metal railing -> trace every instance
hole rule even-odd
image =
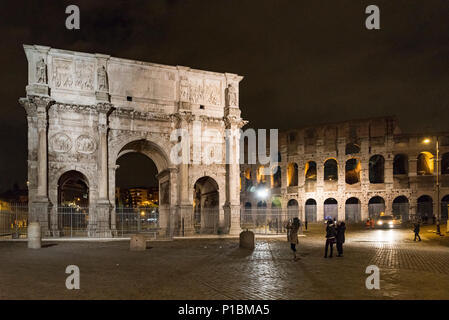
[[[0,206],[0,237],[22,238],[27,236],[28,216],[28,204],[16,204],[2,203]]]
[[[89,212],[89,207],[57,207],[57,220],[58,232],[60,237],[88,237]]]
[[[155,236],[159,230],[159,212],[158,208],[140,207],[134,208],[116,208],[115,212],[116,214],[116,226],[117,236],[122,237],[128,236],[134,233],[149,233]]]
[[[294,209],[264,208],[253,209],[243,208],[242,207],[240,217],[240,225],[242,229],[250,230],[257,234],[282,234],[287,232],[286,226],[291,219],[300,216],[298,208]]]

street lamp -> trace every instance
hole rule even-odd
[[[439,174],[440,174],[439,163],[439,139],[437,135],[436,138],[436,181],[437,201],[437,227],[436,234],[441,235],[440,228],[440,221],[441,215],[440,210],[441,212],[440,197]],[[431,138],[425,138],[422,143],[428,144],[431,142]]]

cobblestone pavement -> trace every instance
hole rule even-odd
[[[128,242],[66,242],[52,243],[40,250],[28,250],[25,242],[0,242],[0,299],[445,299],[449,298],[449,251],[447,247],[433,245],[427,241],[411,242],[411,232],[402,230],[375,230],[348,233],[344,258],[323,259],[323,237],[313,233],[300,238],[299,250],[301,259],[296,262],[292,261],[288,243],[283,239],[258,239],[255,251],[239,249],[237,239],[218,239],[180,240],[169,242],[149,242],[145,252],[132,252],[128,250]],[[65,286],[65,267],[72,264],[79,266],[81,273],[81,290],[67,290]],[[365,268],[372,263],[380,268],[380,290],[368,290],[365,286]]]

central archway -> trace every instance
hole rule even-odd
[[[115,212],[111,219],[111,225],[119,235],[123,235],[135,232],[148,232],[162,236],[166,236],[170,230],[170,203],[171,181],[169,168],[169,162],[165,152],[158,144],[144,139],[140,139],[129,142],[122,147],[115,159],[115,173],[110,181],[114,194]]]

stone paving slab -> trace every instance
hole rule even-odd
[[[424,242],[420,243],[407,242],[407,234],[401,234],[396,241],[373,241],[374,234],[353,233],[349,235],[344,258],[324,259],[324,240],[321,236],[301,238],[299,246],[300,260],[296,262],[292,261],[288,243],[283,239],[258,239],[254,251],[239,249],[237,239],[197,239],[166,242],[149,242],[145,252],[130,252],[128,242],[62,242],[48,243],[42,250],[29,250],[23,242],[0,242],[0,299],[445,299],[449,298],[449,252],[446,247],[433,246]],[[367,290],[365,286],[365,268],[371,264],[377,264],[381,271],[381,290]],[[65,267],[71,264],[79,266],[81,273],[81,290],[67,290],[65,286]]]

